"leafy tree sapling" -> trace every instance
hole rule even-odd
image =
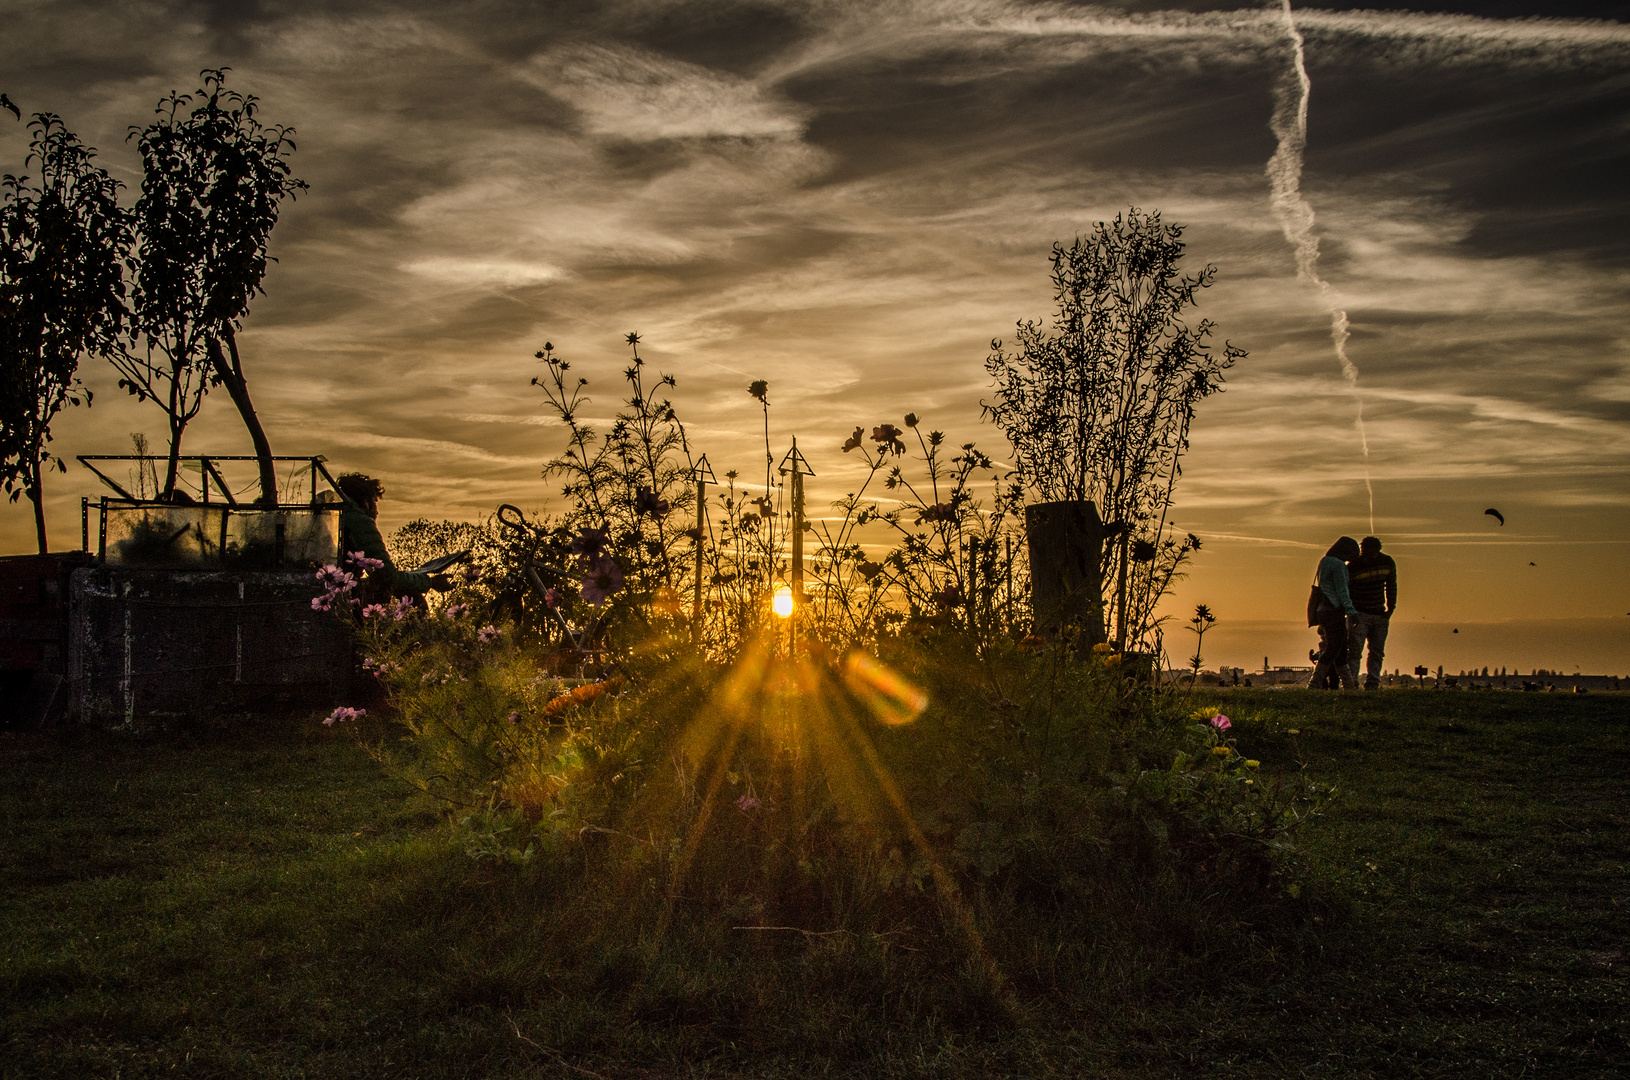
[[[224,385],[248,428],[258,461],[262,503],[277,502],[277,483],[270,445],[250,397],[235,336],[269,266],[268,243],[283,201],[309,186],[292,176],[287,158],[295,148],[290,127],[265,127],[257,117],[258,99],[224,88],[226,68],[202,71],[202,87],[193,95],[171,94],[157,104],[157,119],[139,132],[132,127],[145,166],[142,188],[135,210],[139,240],[133,295],[135,317],[131,346],[116,359],[121,386],[141,399],[153,398],[166,408],[170,425],[169,459],[162,497],[174,498],[182,434],[211,386]]]
[[[1221,389],[1224,371],[1247,354],[1230,344],[1212,345],[1213,322],[1203,319],[1191,328],[1184,319],[1199,290],[1211,286],[1217,268],[1208,264],[1194,276],[1180,273],[1183,228],[1133,208],[1066,247],[1055,243],[1051,257],[1057,311],[1050,328],[1033,321],[1018,322],[1016,349],[1009,353],[998,339],[985,364],[996,389],[983,414],[1004,430],[1013,446],[1015,464],[1031,496],[1039,501],[1093,500],[1105,524],[1106,541],[1100,559],[1107,618],[1117,650],[1136,644],[1150,628],[1154,608],[1194,543],[1169,535],[1167,518],[1197,403]]]
[[[80,383],[76,370],[82,354],[112,355],[126,314],[122,266],[129,244],[129,214],[117,204],[118,183],[93,162],[94,150],[81,144],[56,115],[39,112],[29,123],[31,138],[27,164],[38,168],[38,179],[7,174],[0,181],[0,479],[13,501],[25,494],[33,505],[39,552],[48,551],[41,479],[48,464],[65,471],[63,460],[47,451],[52,420],[64,404],[89,406],[92,393]]]

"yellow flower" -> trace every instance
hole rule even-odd
[[[1214,755],[1225,757],[1232,753],[1231,747],[1223,746],[1215,746],[1212,751]]]
[[[1104,659],[1105,666],[1113,667],[1118,666],[1121,662],[1122,658],[1120,654],[1109,654]]]
[[[1215,707],[1206,707],[1195,710],[1191,715],[1191,719],[1203,723],[1209,721],[1218,714],[1219,710]]]
[[[1092,648],[1092,652],[1096,655],[1107,655],[1113,651],[1113,647],[1107,643],[1097,643]]]
[[[1255,768],[1259,767],[1260,763],[1258,760],[1251,759],[1247,759],[1245,763],[1248,768]]]
[[[1294,736],[1296,735],[1300,735],[1300,730],[1295,728],[1290,728],[1292,729],[1287,729],[1287,733]]]
[[[1243,782],[1248,785],[1254,784],[1254,781],[1250,779],[1247,779]]]

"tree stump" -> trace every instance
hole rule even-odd
[[[1085,647],[1106,641],[1100,562],[1104,531],[1096,506],[1091,500],[1071,500],[1027,505],[1024,515],[1032,585],[1032,608],[1034,632],[1039,635],[1071,627]]]

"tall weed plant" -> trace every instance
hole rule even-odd
[[[588,383],[546,345],[538,385],[569,434],[568,448],[546,470],[563,478],[566,507],[558,519],[529,522],[517,514],[464,531],[422,527],[397,541],[478,549],[462,586],[430,607],[409,598],[363,605],[353,595],[369,560],[323,569],[320,605],[353,622],[373,708],[386,725],[356,724],[357,734],[385,767],[445,803],[471,856],[541,875],[572,898],[590,933],[660,951],[679,927],[700,934],[859,935],[906,942],[997,995],[1001,950],[1088,934],[1083,918],[1111,903],[1148,914],[1140,896],[1156,882],[1173,895],[1230,893],[1276,904],[1299,894],[1295,834],[1321,812],[1331,792],[1291,768],[1267,781],[1229,734],[1248,720],[1193,710],[1186,696],[1154,679],[1145,659],[1029,633],[1022,545],[1015,530],[1023,492],[971,443],[949,451],[940,431],[922,432],[916,417],[856,430],[839,449],[865,458],[863,482],[819,525],[794,515],[767,441],[763,485],[728,470],[693,527],[698,459],[666,391],[672,376],[650,377],[632,334],[626,400],[603,437],[581,421]],[[771,613],[772,587],[786,579],[793,530],[815,539],[794,625]],[[768,386],[749,386],[770,430]],[[360,721],[364,709],[345,707],[329,723]],[[532,607],[504,606],[516,587]]]

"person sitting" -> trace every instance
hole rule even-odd
[[[380,561],[384,565],[369,572],[366,581],[370,599],[379,600],[387,596],[421,596],[429,589],[446,590],[452,585],[446,576],[396,569],[376,523],[379,502],[385,491],[379,480],[359,473],[346,473],[334,481],[347,503],[341,515],[340,532],[341,557],[357,552],[368,558]]]

